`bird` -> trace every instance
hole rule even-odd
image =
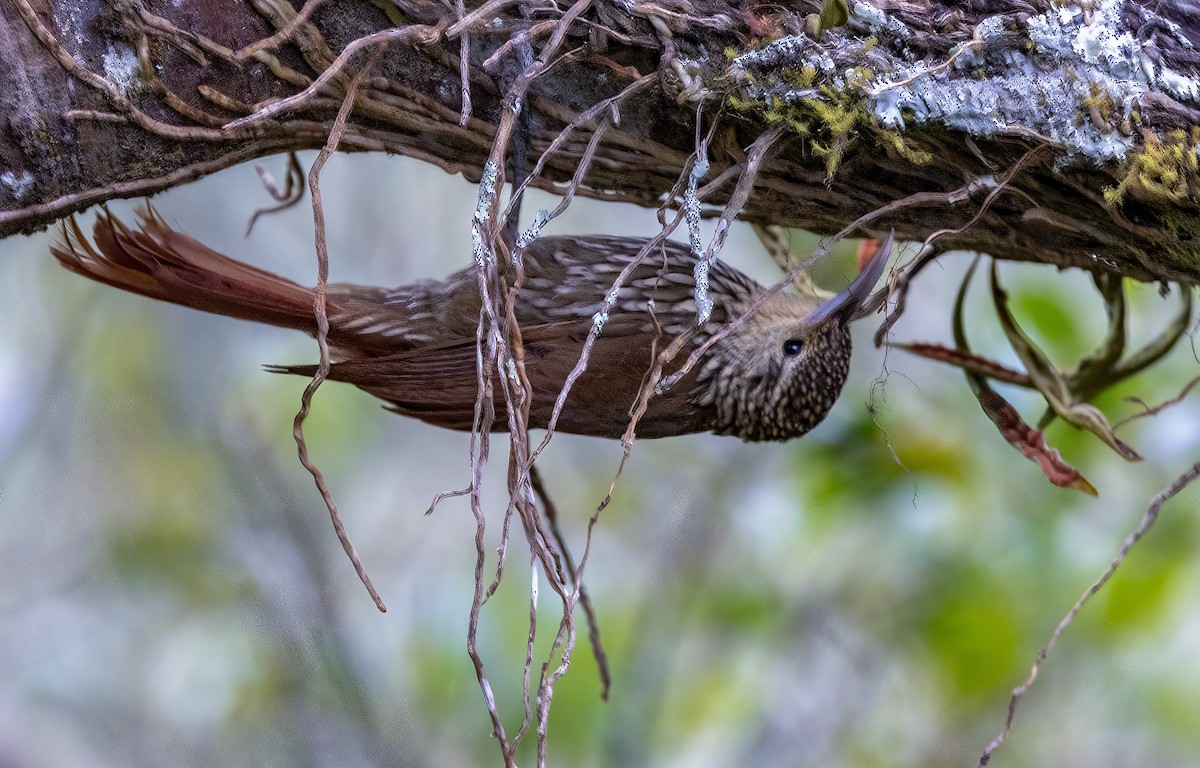
[[[824,302],[784,290],[766,295],[753,313],[749,309],[765,288],[722,260],[713,263],[707,277],[712,309],[706,322],[698,325],[695,292],[697,259],[686,245],[666,240],[636,267],[622,287],[612,292],[614,280],[637,256],[646,240],[611,236],[541,236],[526,247],[523,258],[524,280],[515,299],[514,315],[520,329],[529,388],[529,428],[548,428],[555,402],[601,312],[608,312],[583,373],[573,385],[555,426],[556,431],[607,438],[622,438],[656,352],[681,333],[689,335],[681,351],[690,354],[730,322],[750,314],[702,354],[693,368],[649,401],[636,429],[636,437],[659,438],[709,432],[754,441],[784,441],[807,434],[827,416],[847,380],[851,351],[850,322],[880,309],[884,291],[871,295],[893,248],[891,236],[845,290]],[[473,429],[478,391],[478,328],[481,306],[476,264],[438,281],[424,280],[397,288],[330,283],[325,291],[331,380],[348,382],[377,397],[395,412],[456,431]],[[73,217],[65,222],[51,253],[69,270],[109,286],[199,310],[317,334],[313,289],[219,253],[172,227],[148,205],[138,211],[138,226],[131,227],[104,209],[97,215],[91,243]],[[495,431],[508,428],[504,394],[495,386]],[[312,376],[316,365],[269,366],[268,370]]]

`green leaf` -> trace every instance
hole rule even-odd
[[[830,29],[843,26],[848,22],[849,10],[847,0],[824,0],[818,19],[818,31],[823,32]]]

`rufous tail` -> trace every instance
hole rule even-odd
[[[102,283],[153,298],[209,312],[314,333],[316,327],[312,290],[272,273],[234,260],[173,229],[152,208],[139,211],[140,231],[132,230],[105,209],[98,216],[94,230],[94,247],[87,239],[74,217],[63,223],[62,242],[52,246],[51,252],[67,269]],[[330,306],[328,314],[333,315],[337,308]]]

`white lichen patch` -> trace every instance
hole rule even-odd
[[[801,64],[812,66],[823,75],[832,75],[836,68],[836,63],[830,54],[821,46],[805,35],[795,35],[782,37],[756,50],[739,55],[730,64],[730,74],[743,80],[748,73],[761,69],[768,69],[792,62],[797,66]]]
[[[900,40],[906,40],[912,38],[912,30],[897,18],[883,10],[860,0],[852,4],[848,25],[853,29],[864,30],[873,35],[883,32]]]
[[[1134,138],[1117,130],[1113,123],[1128,121],[1139,96],[1150,87],[1142,71],[1142,56],[1133,37],[1121,29],[1116,7],[1121,3],[1104,0],[1088,16],[1080,7],[1062,6],[1028,20],[1027,27],[1032,46],[1029,50],[996,49],[1001,30],[992,19],[982,24],[976,37],[981,43],[954,60],[954,70],[926,74],[927,64],[903,65],[873,85],[875,115],[885,126],[903,129],[907,117],[918,124],[934,121],[980,136],[1024,130],[1042,135],[1059,145],[1099,161],[1122,158],[1134,144]],[[1092,107],[1101,98],[1120,111],[1106,124],[1096,124]],[[972,79],[964,75],[972,71],[983,75]]]
[[[904,86],[889,88],[882,82],[874,111],[883,124],[903,128],[902,114],[909,114],[916,122],[936,121],[983,136],[1019,128],[1034,131],[1069,149],[1098,161],[1123,158],[1136,141],[1116,129],[1116,123],[1128,121],[1142,94],[1157,87],[1176,97],[1194,101],[1200,91],[1198,81],[1155,64],[1137,40],[1121,24],[1122,0],[1103,0],[1091,5],[1089,14],[1078,6],[1061,6],[1027,20],[1031,50],[987,50],[962,57],[954,63],[958,71],[997,63],[996,74],[975,80],[937,75],[920,78]],[[1098,125],[1093,108],[1099,98],[1117,111]],[[919,72],[917,67],[902,67],[888,77],[889,82],[899,82]]]
[[[11,192],[14,198],[20,202],[33,186],[35,181],[33,175],[27,170],[23,170],[18,174],[11,171],[5,171],[0,174],[0,183]]]
[[[1094,97],[1090,86],[1065,69],[1041,70],[1025,57],[1007,57],[1004,75],[976,80],[948,78],[940,74],[922,76],[902,86],[879,83],[873,106],[874,115],[887,127],[901,129],[905,127],[905,116],[917,123],[936,122],[982,137],[1027,130],[1045,136],[1055,143],[1100,161],[1123,157],[1134,144],[1133,137],[1123,135],[1111,126],[1099,126],[1088,117],[1088,100]],[[1124,104],[1122,118],[1128,118],[1133,105],[1131,98],[1113,93],[1109,88],[1124,88],[1121,84],[1101,76],[1099,87],[1112,95],[1113,103]],[[923,68],[900,69],[894,83],[922,72]]]
[[[694,270],[695,287],[694,296],[697,308],[697,324],[702,325],[707,321],[714,305],[708,293],[709,289],[708,275],[711,264],[717,257],[715,252],[707,253],[702,245],[700,231],[701,206],[698,196],[698,183],[707,174],[709,167],[706,146],[702,144],[695,164],[690,173],[683,206],[689,232],[689,244],[696,263]]]
[[[490,159],[484,166],[479,185],[476,209],[472,221],[472,241],[474,258],[479,268],[484,270],[494,259],[493,245],[486,239],[496,198],[496,189],[499,173],[498,165]]]
[[[519,234],[516,243],[516,249],[522,251],[530,245],[540,237],[542,231],[551,218],[550,210],[540,209],[536,212],[534,221],[530,226]],[[516,255],[514,251],[514,260]]]
[[[65,42],[69,41],[73,43],[76,50],[80,49],[84,45],[85,37],[83,30],[84,2],[55,2],[50,5],[55,27],[59,32]]]
[[[1039,135],[1065,150],[1063,156],[1082,155],[1099,162],[1121,159],[1138,143],[1136,111],[1144,95],[1153,91],[1190,104],[1200,103],[1200,78],[1164,66],[1151,41],[1141,42],[1129,31],[1124,0],[1094,0],[1056,5],[1043,14],[1030,17],[1019,31],[1012,16],[983,19],[970,40],[945,53],[944,58],[913,61],[906,44],[916,35],[897,15],[859,1],[853,4],[846,30],[830,30],[818,41],[802,34],[780,39],[763,48],[735,58],[729,72],[744,85],[747,97],[778,113],[781,105],[828,99],[828,90],[851,97],[862,94],[862,107],[886,129],[902,130],[910,124],[938,123],[982,138],[999,134]],[[812,88],[798,88],[779,75],[790,70],[816,73]],[[877,36],[878,45],[868,46],[848,32]],[[874,72],[873,81],[862,82],[863,72]]]
[[[138,75],[139,65],[136,51],[122,43],[119,48],[110,42],[107,49],[102,57],[102,61],[105,78],[114,85],[123,93],[128,93],[136,89],[139,83]]]

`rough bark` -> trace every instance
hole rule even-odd
[[[920,240],[941,229],[938,249],[968,248],[1003,257],[1110,271],[1143,280],[1200,282],[1197,147],[1200,137],[1200,6],[1191,2],[1088,2],[1085,8],[1009,0],[852,2],[844,19],[833,1],[759,4],[745,0],[673,0],[628,4],[602,0],[471,3],[469,8],[425,0],[343,0],[289,4],[286,0],[111,0],[5,0],[0,6],[0,107],[7,131],[0,149],[0,236],[30,231],[102,200],[150,194],[250,158],[323,145],[352,75],[385,36],[388,45],[357,100],[340,148],[410,155],[479,180],[505,110],[518,107],[526,113],[531,166],[559,138],[532,184],[555,191],[567,187],[596,129],[604,130],[577,193],[655,206],[677,197],[700,136],[707,135],[708,172],[705,208],[710,214],[728,202],[752,141],[769,129],[784,130],[764,159],[741,217],[831,234],[858,220],[861,234],[896,229],[899,237]],[[503,97],[556,33],[567,38],[518,106]],[[263,107],[302,90],[324,72],[330,77],[313,95],[270,115]],[[354,40],[389,31],[357,46],[346,67],[330,67]],[[561,131],[591,110],[597,114],[564,139]],[[283,29],[270,45],[251,47]]]

